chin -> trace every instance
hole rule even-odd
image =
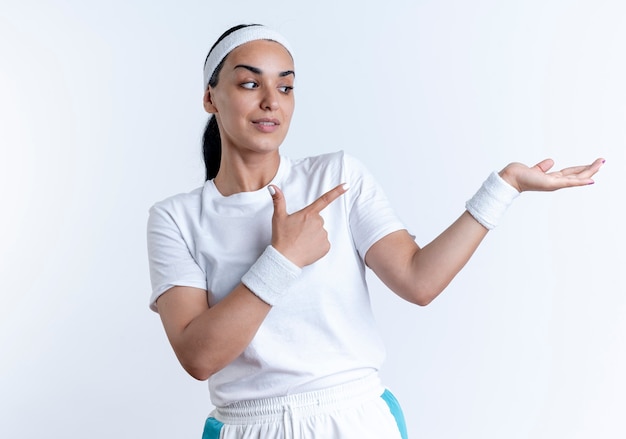
[[[270,139],[266,139],[263,141],[257,143],[253,148],[261,152],[271,152],[278,151],[283,142],[285,137],[281,136],[280,138]]]

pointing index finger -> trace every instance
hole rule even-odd
[[[306,208],[314,211],[318,214],[320,212],[329,205],[340,196],[346,192],[349,188],[348,183],[344,183],[337,186],[324,194],[312,203]]]

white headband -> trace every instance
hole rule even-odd
[[[252,25],[237,30],[233,32],[220,41],[210,53],[204,65],[204,90],[206,90],[210,79],[217,67],[228,54],[237,47],[249,42],[257,40],[272,40],[284,46],[290,54],[293,54],[289,44],[283,36],[277,32],[273,30],[260,25]]]

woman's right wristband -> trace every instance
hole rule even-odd
[[[263,253],[242,278],[241,282],[254,294],[266,303],[272,306],[276,304],[301,274],[302,269],[293,263],[274,248],[270,244]]]

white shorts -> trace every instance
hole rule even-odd
[[[202,439],[311,439],[315,438],[334,439],[407,439],[406,425],[399,404],[393,395],[381,385],[378,376],[375,374],[363,379],[322,390],[266,399],[239,402],[223,408],[216,408],[206,421]]]

